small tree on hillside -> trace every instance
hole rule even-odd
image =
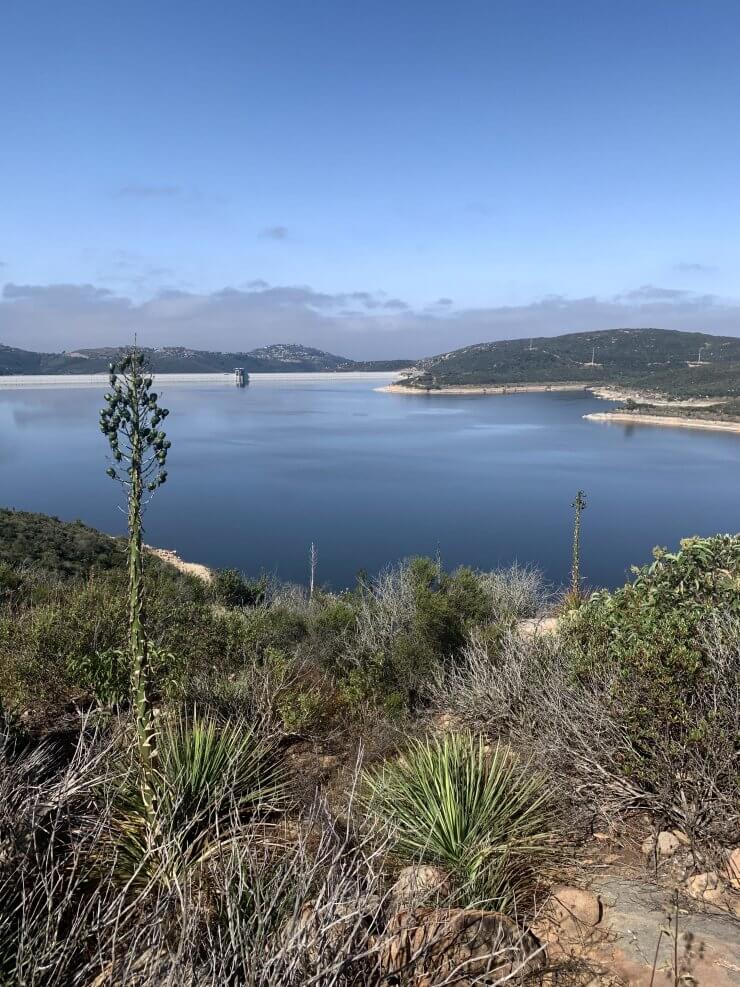
[[[111,478],[120,482],[126,491],[128,504],[129,643],[131,662],[131,694],[136,723],[139,758],[142,774],[142,794],[147,815],[152,819],[156,810],[155,785],[156,742],[150,680],[149,645],[145,631],[145,603],[143,569],[142,514],[147,493],[151,494],[167,480],[165,467],[168,450],[171,444],[159,427],[169,412],[158,405],[144,355],[133,347],[118,364],[110,365],[110,391],[105,394],[105,405],[100,414],[100,428],[109,440],[113,462],[106,472]]]
[[[571,505],[575,510],[574,519],[573,546],[572,551],[571,582],[571,593],[575,601],[581,598],[580,548],[581,514],[587,505],[585,492],[579,490],[576,495],[575,499]]]

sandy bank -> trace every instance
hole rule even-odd
[[[420,396],[473,395],[507,395],[517,393],[535,393],[565,391],[587,391],[591,389],[589,385],[585,385],[581,383],[525,384],[519,384],[479,387],[448,387],[437,389],[424,389],[393,383],[375,390],[388,393],[410,394]]]
[[[622,402],[632,400],[639,404],[649,404],[662,407],[687,408],[696,408],[709,407],[724,403],[729,399],[720,397],[707,399],[689,398],[680,400],[667,398],[663,395],[654,392],[620,389],[610,386],[592,386],[588,388],[594,396],[606,400]]]
[[[213,578],[213,571],[204,565],[196,563],[190,563],[182,560],[175,551],[153,547],[146,544],[145,548],[152,554],[175,567],[180,571],[187,574],[193,575],[206,582],[210,583]]]
[[[619,424],[642,425],[689,428],[727,432],[740,433],[740,422],[726,421],[707,419],[697,419],[669,416],[635,414],[628,412],[616,411],[586,414],[584,418],[592,421],[611,422]]]

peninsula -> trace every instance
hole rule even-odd
[[[647,328],[607,330],[540,338],[507,340],[478,344],[423,360],[383,390],[398,394],[486,395],[557,390],[586,390],[605,399],[623,402],[622,409],[593,416],[599,420],[636,421],[645,424],[683,424],[734,431],[733,424],[740,424],[740,338]]]

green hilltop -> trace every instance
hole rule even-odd
[[[648,328],[640,329],[618,329],[481,343],[426,359],[418,363],[405,383],[421,389],[440,389],[465,386],[475,387],[530,383],[582,383],[586,386],[613,384],[663,392],[675,397],[740,396],[740,338]]]

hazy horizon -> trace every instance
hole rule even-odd
[[[0,342],[28,349],[51,351],[118,344],[137,331],[142,344],[245,351],[274,342],[299,342],[358,359],[419,356],[502,338],[646,325],[740,335],[740,299],[734,277],[740,263],[739,133],[732,125],[740,79],[735,40],[740,32],[740,7],[726,0],[697,5],[660,0],[609,5],[528,0],[518,4],[379,2],[367,10],[327,0],[308,5],[226,1],[213,10],[194,0],[134,0],[120,11],[75,0],[57,6],[32,2],[5,10],[0,55],[3,106],[2,231],[0,235]]]

